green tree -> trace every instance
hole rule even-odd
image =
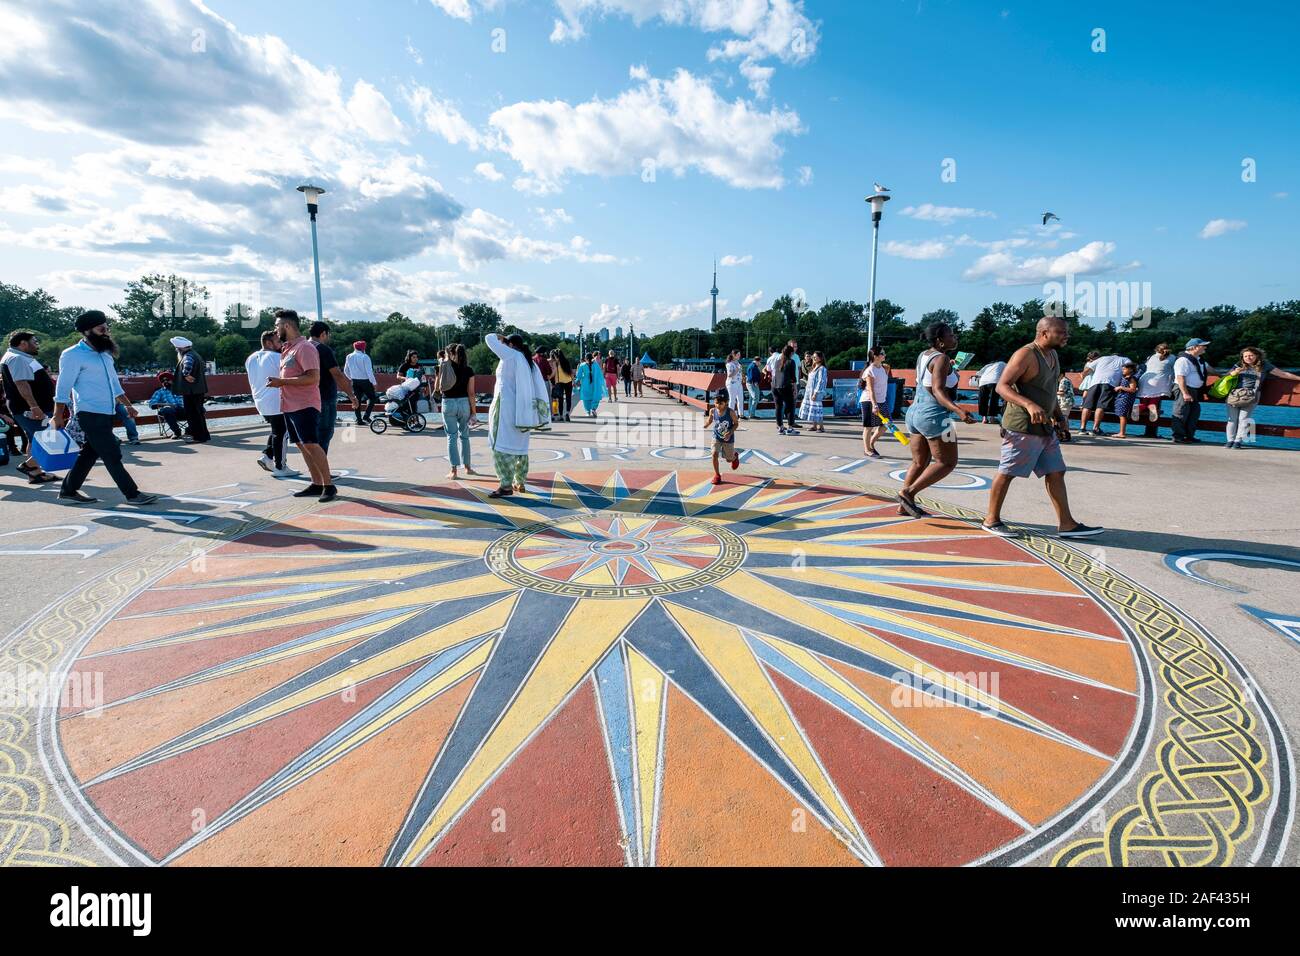
[[[402,363],[407,352],[413,349],[425,357],[424,346],[425,342],[422,334],[414,328],[404,328],[399,327],[387,329],[374,339],[371,347],[372,359],[375,363],[384,366],[396,367]]]
[[[467,334],[476,336],[481,343],[483,333],[500,331],[505,322],[495,307],[488,304],[479,302],[471,302],[461,306],[456,314],[460,325]]]
[[[245,337],[237,334],[224,334],[215,341],[214,358],[219,370],[243,368],[248,355],[255,351]]]
[[[47,337],[62,337],[76,331],[73,324],[76,315],[81,313],[84,309],[59,307],[54,296],[40,288],[30,292],[16,285],[0,283],[0,333],[4,333],[4,342],[7,347],[8,335],[15,331],[28,330],[41,333]]]

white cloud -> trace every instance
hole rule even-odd
[[[477,150],[483,142],[481,134],[467,121],[450,101],[439,98],[428,88],[416,85],[413,89],[404,90],[404,94],[412,110],[426,129],[454,145],[464,144],[472,150]]]
[[[562,208],[548,209],[544,207],[536,207],[534,211],[538,218],[547,229],[554,229],[561,224],[570,224],[574,221],[572,216]]]
[[[1272,194],[1272,198],[1281,200],[1289,197],[1289,193],[1285,191],[1280,191]]]
[[[637,86],[612,99],[595,98],[575,106],[561,100],[521,102],[496,110],[489,120],[503,150],[523,168],[525,174],[515,188],[538,195],[558,190],[568,174],[613,176],[639,174],[653,168],[655,175],[682,175],[694,168],[740,188],[778,188],[785,183],[778,163],[783,152],[778,137],[803,132],[797,113],[776,109],[761,111],[743,99],[728,101],[719,96],[709,82],[680,69],[668,81],[645,76]]]
[[[591,252],[589,241],[580,236],[574,236],[567,242],[534,239],[521,234],[509,221],[481,209],[474,209],[456,222],[453,232],[440,243],[439,251],[456,257],[462,269],[472,269],[490,261],[502,259],[548,262],[566,260],[591,264],[619,263],[618,257],[605,253]]]
[[[481,162],[474,167],[475,173],[481,177],[490,181],[496,182],[503,179],[504,175],[496,169],[493,163],[489,162]]]
[[[993,212],[966,207],[943,206],[925,203],[918,206],[908,206],[901,210],[900,215],[924,221],[929,221],[948,224],[958,219],[967,218],[997,218]]]
[[[881,244],[881,249],[885,254],[896,257],[918,260],[931,260],[946,257],[952,253],[952,249],[949,244],[941,240],[917,240],[911,241],[891,240]]]
[[[390,103],[378,89],[363,80],[358,80],[354,86],[353,93],[347,104],[348,112],[359,127],[373,139],[381,142],[404,141],[404,128],[393,112]]]
[[[1115,242],[1093,241],[1075,250],[1056,257],[1042,256],[1019,259],[1006,251],[992,252],[981,257],[963,272],[963,279],[971,281],[993,280],[998,286],[1011,286],[1038,283],[1054,278],[1062,278],[1068,274],[1082,275],[1106,272],[1118,268],[1110,258],[1116,247]],[[1135,261],[1123,268],[1134,268],[1141,264]]]
[[[1243,229],[1247,226],[1247,222],[1242,220],[1230,220],[1221,218],[1210,220],[1198,234],[1203,240],[1222,236],[1230,232]]]
[[[763,290],[758,290],[744,297],[741,308],[748,309],[763,299]]]
[[[423,65],[424,61],[421,52],[413,44],[408,34],[405,40],[405,48],[407,53],[417,65]]]
[[[811,166],[804,165],[799,167],[798,172],[798,179],[799,185],[804,186],[810,185],[814,178],[814,172]]]
[[[429,0],[433,5],[452,17],[466,21],[472,20],[473,12],[470,0]],[[478,0],[482,6],[482,0]]]
[[[750,265],[754,259],[752,255],[737,256],[731,255],[725,255],[719,262],[719,266],[724,267],[733,267]]]

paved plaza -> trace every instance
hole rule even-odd
[[[1293,452],[1134,440],[1078,440],[1066,448],[1074,513],[1108,533],[1073,545],[1049,535],[1051,509],[1038,481],[1016,482],[1004,513],[1023,535],[1002,540],[979,529],[999,446],[996,426],[961,426],[961,466],[925,501],[932,517],[901,518],[894,502],[908,450],[888,439],[883,462],[864,460],[857,423],[832,421],[825,435],[778,436],[771,422],[744,423],[742,468],[714,486],[706,449],[679,440],[697,414],[657,395],[620,406],[638,422],[578,419],[534,441],[528,495],[492,501],[493,479],[449,481],[442,432],[375,434],[343,423],[331,455],[342,496],[330,506],[291,497],[299,482],[275,479],[254,464],[265,437],[253,418],[227,420],[203,448],[155,439],[126,450],[140,487],[168,496],[148,510],[125,507],[100,468],[86,487],[99,504],[67,507],[8,473],[0,486],[0,565],[8,582],[0,626],[0,863],[119,865],[944,865],[1173,866],[1295,863],[1293,771],[1289,740],[1300,726],[1300,548]],[[479,430],[474,467],[490,473],[490,456]]]

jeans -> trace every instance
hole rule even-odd
[[[754,383],[748,383],[747,388],[749,402],[748,417],[755,418],[757,414],[758,405],[760,400],[760,388],[758,384]]]
[[[283,414],[276,414],[263,416],[271,428],[264,451],[264,455],[272,460],[277,469],[284,469],[286,465],[285,458],[286,437],[287,429],[285,418]]]
[[[779,427],[785,427],[794,428],[795,403],[794,388],[792,384],[781,388],[773,389],[773,395],[776,405],[776,422]],[[788,426],[782,426],[783,418],[788,422]]]
[[[355,410],[357,423],[362,423],[370,419],[378,398],[374,385],[368,380],[352,380],[354,393],[356,397]],[[363,414],[361,405],[363,398],[367,404]]]
[[[338,409],[336,401],[324,401],[318,418],[317,437],[317,442],[324,451],[328,452],[330,443],[336,427]]]
[[[185,414],[188,424],[188,433],[195,441],[206,442],[211,438],[206,422],[206,417],[204,409],[205,395],[188,394],[183,396]]]
[[[183,407],[164,405],[155,409],[158,415],[169,428],[175,437],[181,437],[183,432],[180,423],[186,417]]]
[[[115,419],[121,422],[125,430],[128,441],[137,441],[139,437],[138,432],[138,428],[134,420],[130,415],[126,406],[119,404],[115,406]]]
[[[632,384],[630,379],[623,379],[625,397],[631,397],[631,384]]]
[[[1171,424],[1174,440],[1183,441],[1194,438],[1199,421],[1201,409],[1199,401],[1195,400],[1188,402],[1180,394],[1175,400],[1171,417]]]
[[[445,398],[443,402],[443,412],[449,461],[452,467],[471,467],[470,454],[470,439],[469,424],[471,413],[468,398]]]
[[[1238,442],[1254,442],[1254,426],[1253,417],[1259,403],[1253,403],[1245,406],[1226,406],[1226,439],[1227,443]]]
[[[61,494],[69,494],[78,490],[84,482],[96,461],[101,460],[121,492],[128,500],[139,494],[139,489],[123,465],[119,443],[113,433],[113,415],[84,412],[78,412],[76,417],[84,436],[84,441],[81,452],[63,480]]]
[[[558,402],[558,409],[557,418],[565,418],[570,416],[572,411],[573,395],[573,382],[566,383],[556,383],[554,386],[554,395]]]

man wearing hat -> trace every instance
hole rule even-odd
[[[1192,338],[1187,343],[1184,351],[1174,363],[1175,397],[1171,418],[1173,442],[1187,444],[1201,442],[1195,436],[1201,412],[1201,403],[1204,398],[1208,374],[1217,371],[1202,358],[1211,342],[1200,338]]]
[[[119,444],[113,432],[113,419],[118,405],[124,406],[131,417],[135,418],[136,411],[126,398],[115,367],[114,358],[117,348],[108,331],[106,315],[101,311],[91,310],[76,318],[76,330],[84,336],[79,343],[62,352],[56,385],[53,424],[56,429],[63,429],[69,420],[69,406],[75,406],[77,419],[84,436],[81,452],[64,478],[59,495],[59,500],[86,503],[98,501],[79,490],[96,461],[101,460],[128,503],[142,506],[157,500],[157,495],[141,492],[123,465]]]
[[[352,344],[353,351],[346,356],[344,364],[344,373],[351,382],[355,398],[354,407],[357,425],[369,423],[374,407],[378,400],[377,385],[372,362],[366,351],[367,343],[363,340],[358,340]],[[363,399],[368,403],[364,415],[361,409],[361,403]]]
[[[183,435],[180,420],[185,418],[184,399],[173,390],[174,375],[171,371],[163,370],[157,377],[158,387],[148,401],[148,405],[157,412],[158,416],[170,429],[174,438],[181,439]]]
[[[182,397],[188,425],[188,430],[184,440],[188,443],[203,443],[209,441],[211,436],[206,423],[204,404],[207,391],[204,362],[189,339],[182,336],[170,338],[170,342],[177,350],[177,365],[174,373],[177,393]]]

